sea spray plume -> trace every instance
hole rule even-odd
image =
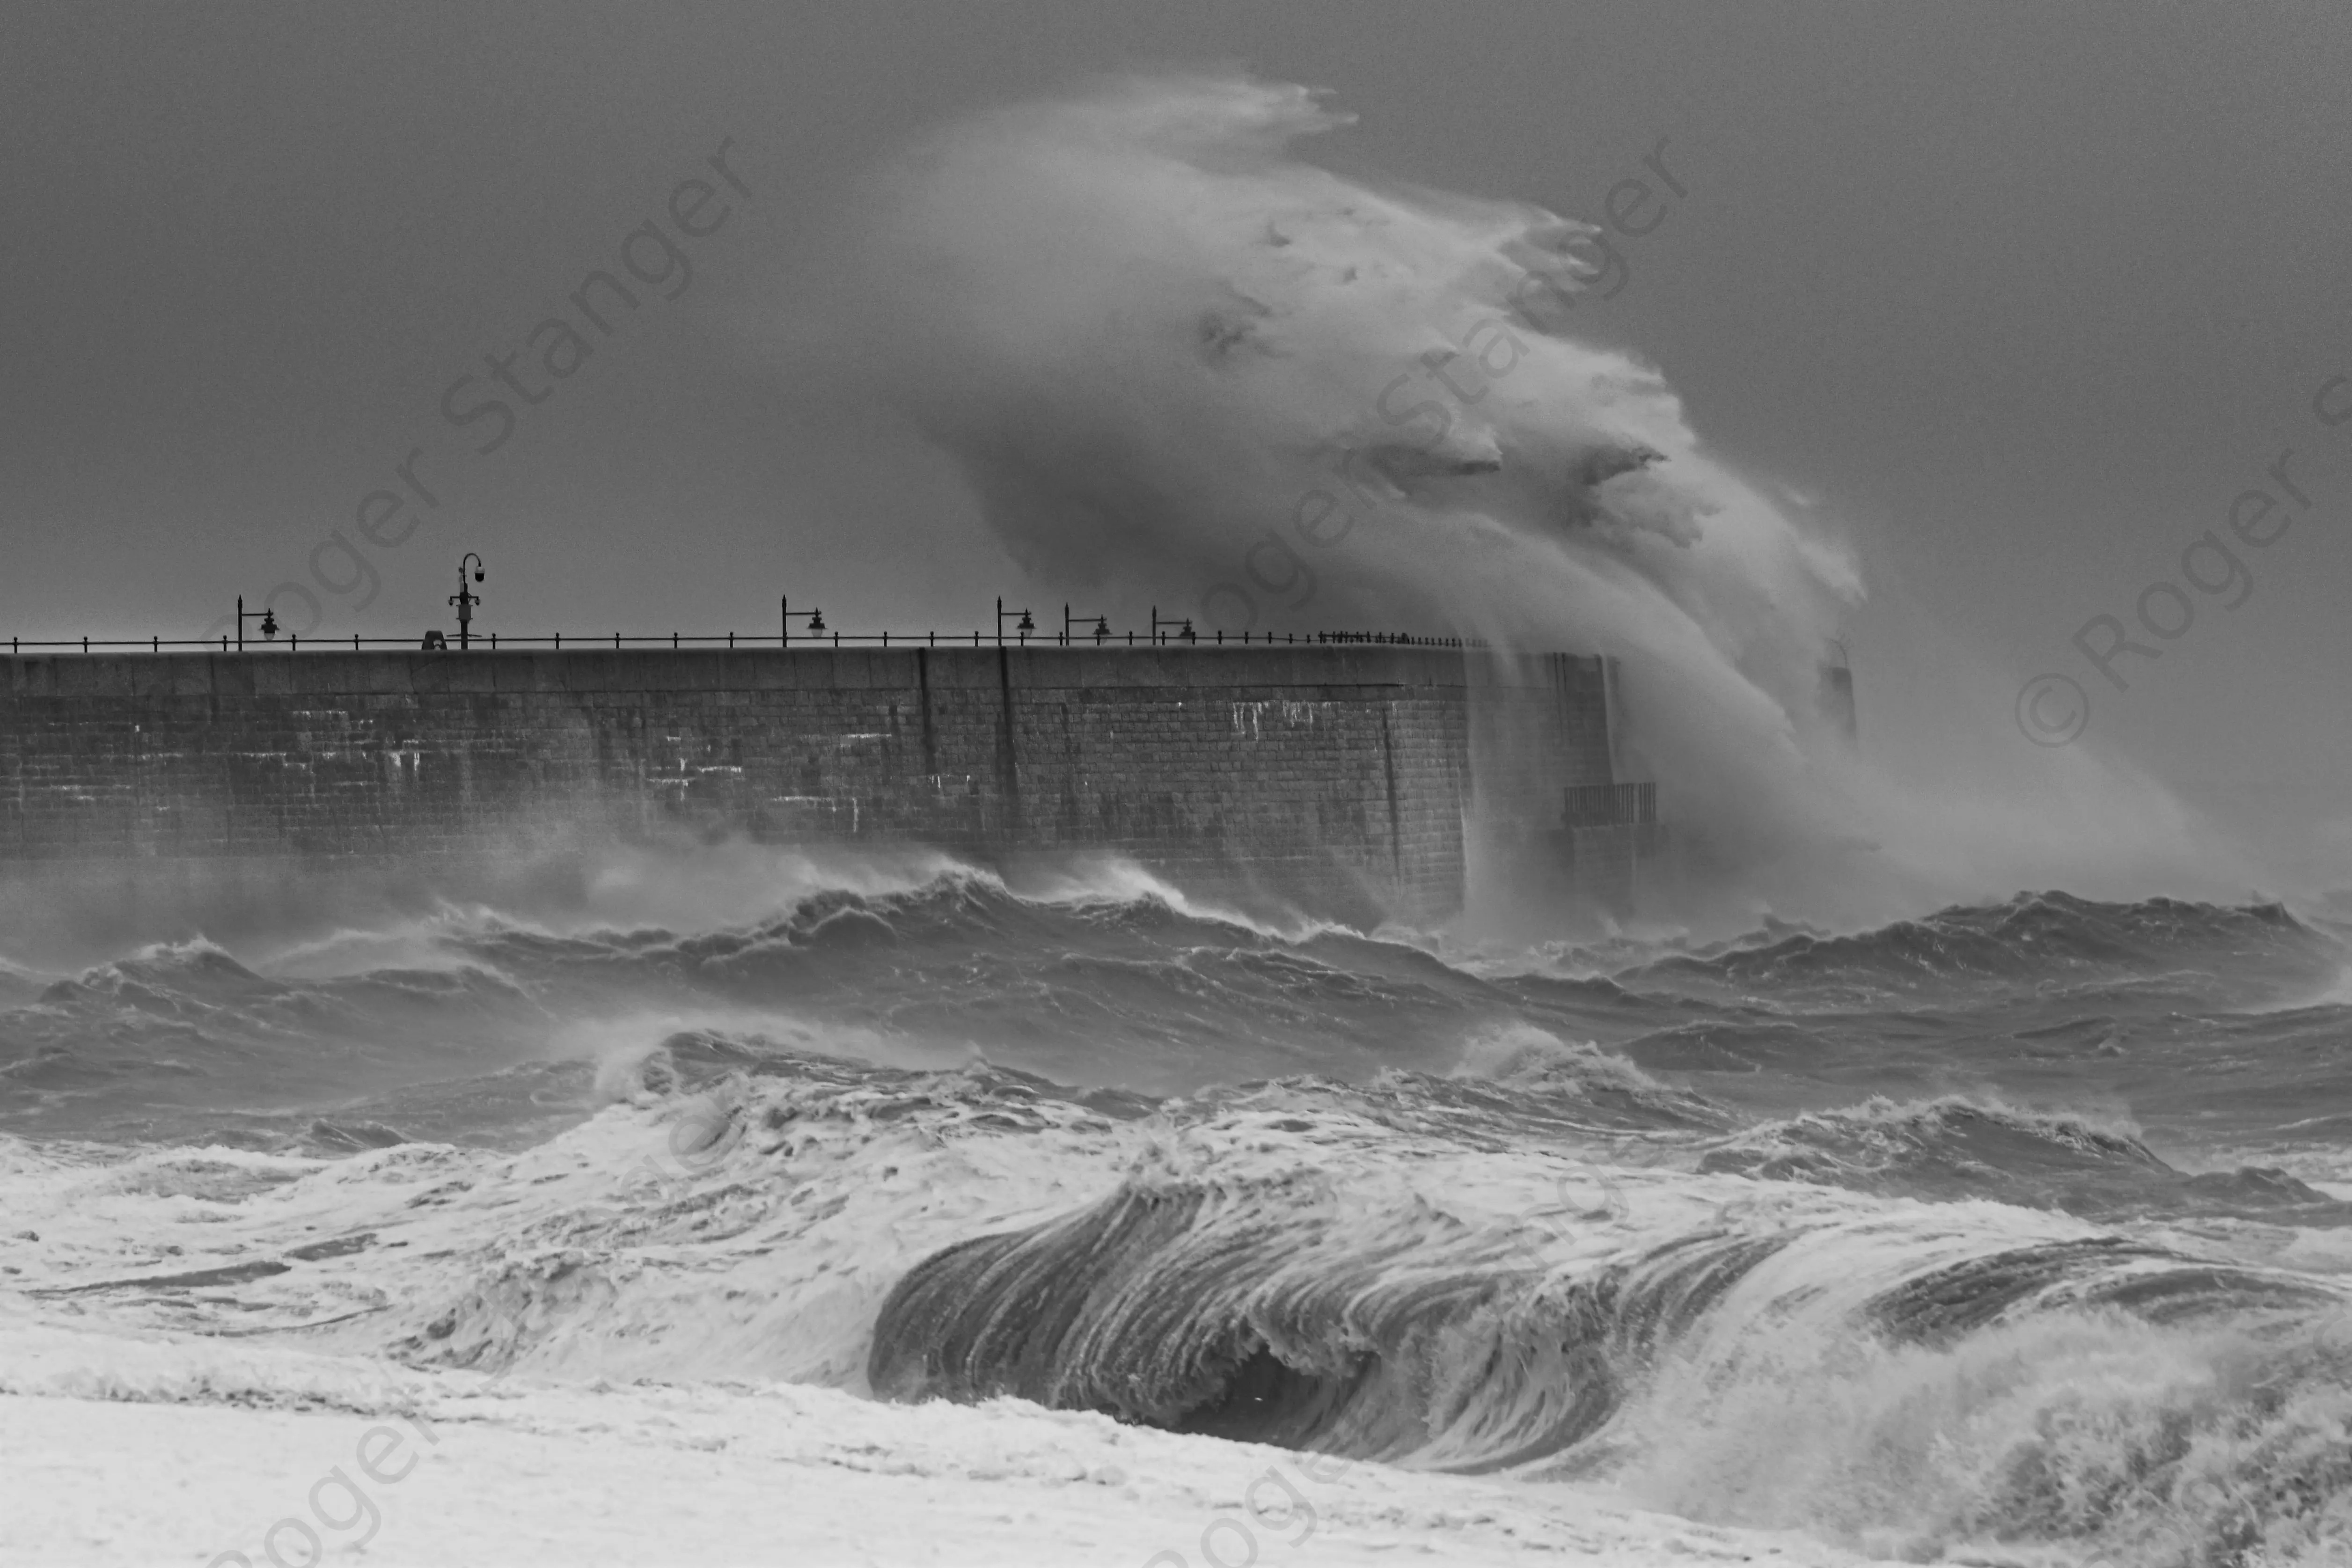
[[[1296,144],[1347,122],[1307,89],[1223,76],[1123,79],[1084,95],[984,112],[941,132],[886,166],[841,236],[833,281],[814,297],[843,361],[828,385],[864,384],[955,458],[992,527],[1038,584],[1130,619],[1175,602],[1207,627],[1406,626],[1480,634],[1509,648],[1612,654],[1622,659],[1628,759],[1656,780],[1699,903],[1744,921],[1758,905],[1843,920],[1881,920],[1927,901],[2000,897],[2030,879],[2137,867],[2158,841],[2179,866],[2189,825],[2161,791],[2096,759],[2072,763],[2059,779],[1994,777],[1980,748],[1951,768],[1897,782],[1854,756],[1815,708],[1822,650],[1863,595],[1851,557],[1705,451],[1656,369],[1568,336],[1583,284],[1601,270],[1594,228],[1527,205],[1347,180],[1298,157]]]
[[[1086,98],[1000,110],[961,124],[893,165],[878,182],[845,273],[857,359],[890,399],[962,465],[992,525],[1034,576],[1130,610],[1209,591],[1201,623],[1448,626],[1527,647],[1619,653],[1655,665],[1671,699],[1644,727],[1677,789],[1706,795],[1686,817],[1819,837],[1827,830],[1800,780],[1820,642],[1860,590],[1851,566],[1701,453],[1674,395],[1650,366],[1562,335],[1591,260],[1591,227],[1519,204],[1365,186],[1299,161],[1292,143],[1345,122],[1307,89],[1235,79],[1124,82]],[[1752,788],[1758,768],[1777,769],[1791,788]],[[1728,770],[1751,782],[1717,790],[1703,781]],[[1461,394],[1440,396],[1433,366]]]
[[[1668,595],[1736,660],[1809,611],[1832,612],[1858,589],[1851,571],[1700,458],[1672,393],[1648,366],[1559,336],[1590,263],[1577,250],[1593,229],[1518,204],[1371,190],[1297,161],[1288,143],[1345,122],[1305,89],[1225,79],[1129,83],[1090,99],[1004,110],[960,126],[890,171],[863,233],[875,348],[912,353],[888,392],[964,464],[1008,542],[1045,578],[1168,595],[1249,571],[1242,557],[1273,528],[1285,549],[1311,556],[1318,616],[1433,616],[1507,634],[1638,642],[1639,625],[1584,627],[1596,612],[1650,611]],[[1596,603],[1494,602],[1493,591],[1539,562],[1556,588]],[[1452,409],[1399,394],[1433,357],[1461,390]],[[1339,510],[1300,530],[1297,502],[1338,489]],[[1817,647],[1803,640],[1805,692]]]

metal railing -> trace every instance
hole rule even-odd
[[[628,647],[1243,647],[1360,645],[1480,650],[1489,646],[1481,639],[1399,633],[1355,631],[1180,633],[1159,628],[1152,631],[1068,630],[1012,634],[824,631],[770,636],[749,634],[546,634],[520,636],[475,632],[465,649],[451,642],[432,651],[499,651],[545,648],[554,651],[610,651]],[[233,647],[232,638],[124,638],[7,639],[8,653],[133,651],[355,652],[370,647],[424,651],[416,637],[310,637],[290,634],[281,642],[247,640],[241,649]]]

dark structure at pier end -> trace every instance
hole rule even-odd
[[[1511,660],[1476,650],[1381,646],[982,647],[112,654],[0,657],[0,873],[115,879],[347,867],[356,858],[424,867],[597,837],[641,843],[685,834],[777,843],[933,846],[989,865],[1076,849],[1126,856],[1190,890],[1285,904],[1349,921],[1441,917],[1462,907],[1473,865],[1486,865],[1613,910],[1630,906],[1658,838],[1654,785],[1620,776],[1610,665],[1561,654]]]

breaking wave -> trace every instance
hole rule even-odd
[[[1019,1397],[1161,1427],[1440,1469],[1612,1477],[1643,1499],[1718,1522],[1800,1526],[1915,1559],[1990,1539],[2095,1544],[2144,1563],[2221,1563],[2255,1541],[2284,1552],[2333,1540],[2352,1520],[2342,1442],[2352,1406],[2352,1324],[2342,1283],[2078,1226],[2028,1226],[1990,1205],[1927,1211],[1777,1201],[1769,1190],[1648,1180],[1601,1205],[1497,1216],[1432,1183],[1370,1200],[1322,1173],[1222,1178],[1148,1170],[1075,1214],[946,1247],[908,1272],[879,1308],[867,1372],[876,1393],[898,1399]]]
[[[2352,1207],[2277,1168],[2250,1167],[2190,1174],[2173,1168],[2129,1134],[2070,1116],[2055,1116],[1953,1099],[1903,1105],[1879,1098],[1858,1109],[1824,1111],[1756,1128],[1706,1152],[1697,1168],[1780,1181],[1814,1182],[1873,1194],[1940,1201],[1978,1198],[2108,1219],[2158,1215],[2265,1219],[2301,1226],[2352,1226]]]
[[[2047,892],[1849,933],[1774,927],[1705,946],[1638,938],[1506,960],[1435,936],[1265,926],[1115,873],[1028,886],[950,866],[896,878],[781,880],[772,897],[694,922],[667,889],[646,909],[454,906],[268,947],[184,938],[53,974],[20,963],[0,1024],[0,1194],[19,1233],[0,1295],[129,1331],[255,1336],[427,1366],[564,1378],[790,1379],[907,1401],[1016,1396],[1148,1426],[1439,1469],[1579,1479],[1717,1522],[1790,1527],[1918,1561],[2050,1548],[2147,1564],[2290,1562],[2343,1533],[2350,1194],[2333,1129],[2352,1118],[2334,930],[2278,907],[2100,903]]]
[[[1709,952],[1664,958],[1643,972],[1656,979],[1804,999],[1812,1005],[1963,994],[1978,999],[1995,988],[2035,992],[2168,984],[2208,989],[2217,1000],[2258,994],[2263,987],[2314,986],[2341,971],[2342,949],[2276,903],[2232,908],[2163,898],[2115,905],[2050,891],[2021,895],[2000,905],[1951,908],[1850,935],[1800,930],[1724,944]]]

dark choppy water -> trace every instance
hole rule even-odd
[[[2343,932],[2326,910],[2089,902],[2052,891],[1843,935],[1779,926],[1707,946],[1645,940],[1517,952],[1254,924],[1190,907],[1129,877],[1023,897],[982,875],[833,879],[803,868],[713,916],[626,919],[452,907],[260,942],[156,944],[76,968],[0,967],[0,1115],[20,1196],[94,1167],[159,1205],[253,1205],[279,1184],[345,1182],[357,1241],[325,1252],[263,1236],[141,1276],[100,1240],[18,1265],[12,1285],[182,1327],[255,1322],[416,1362],[830,1381],[898,1398],[1016,1395],[1156,1425],[1444,1468],[1607,1479],[1656,1507],[1932,1552],[1996,1546],[2139,1563],[2321,1561],[2352,1534],[2352,1016]],[[515,1208],[533,1160],[594,1182],[642,1143],[664,1179],[526,1221]],[[549,1225],[569,1263],[534,1272],[517,1247]],[[393,1276],[383,1262],[398,1226],[436,1226]],[[383,1207],[428,1169],[447,1184]],[[765,1292],[786,1318],[732,1304]]]

